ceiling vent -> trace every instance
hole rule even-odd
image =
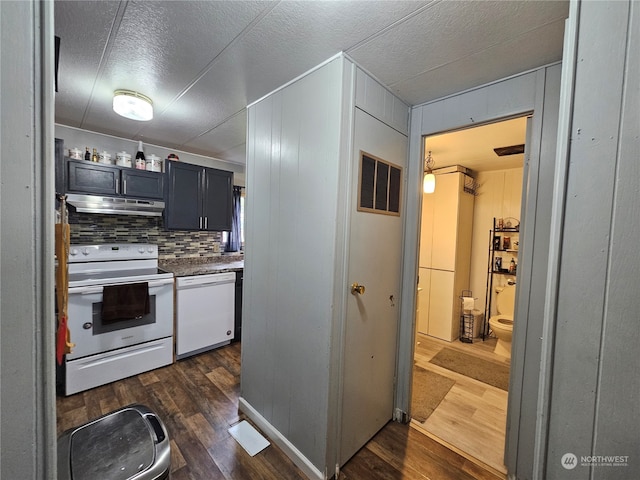
[[[524,154],[525,144],[518,144],[520,145],[515,145],[504,147],[494,148],[494,152],[499,156],[505,156],[517,154]]]

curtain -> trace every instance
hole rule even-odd
[[[225,250],[227,252],[238,252],[241,248],[240,230],[241,212],[241,187],[237,186],[233,186],[232,205],[232,228],[228,235]]]

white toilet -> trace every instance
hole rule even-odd
[[[515,306],[515,285],[507,285],[505,286],[496,288],[496,307],[498,314],[491,317],[489,323],[491,329],[498,339],[494,352],[505,357],[510,357],[511,351],[514,312]]]

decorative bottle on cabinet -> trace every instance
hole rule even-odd
[[[137,152],[135,158],[135,168],[137,169],[146,170],[146,159],[143,150],[143,145],[142,141],[139,141]]]

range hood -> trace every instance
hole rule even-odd
[[[74,207],[77,212],[84,213],[116,214],[125,215],[156,216],[161,216],[165,205],[163,201],[155,200],[147,200],[126,198],[79,194],[67,194],[66,199],[66,203]]]

